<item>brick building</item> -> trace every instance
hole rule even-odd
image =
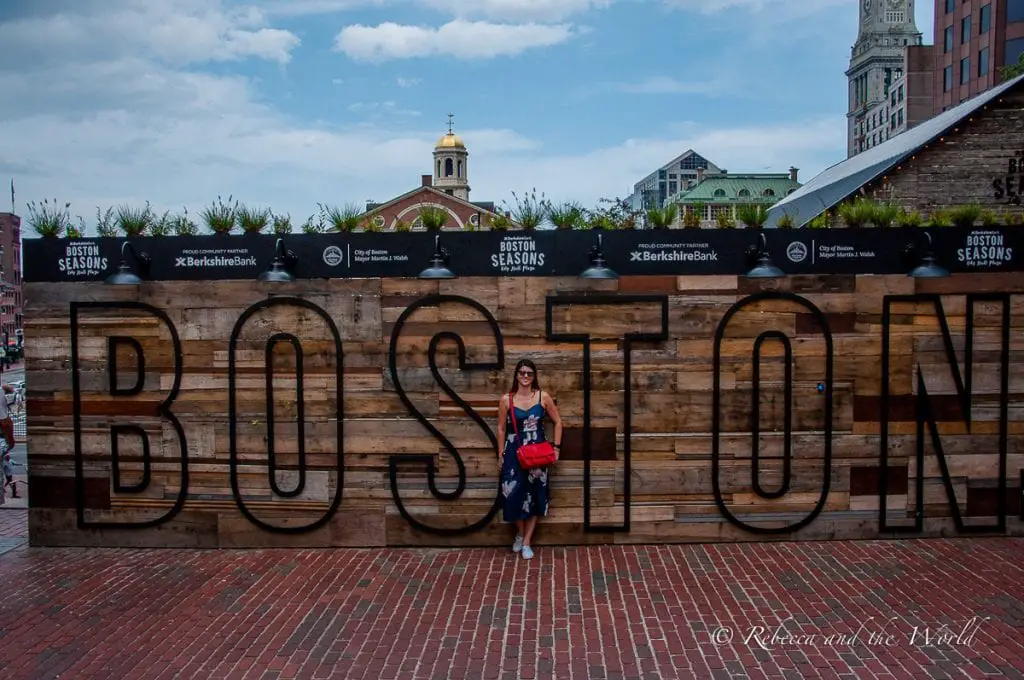
[[[433,154],[433,175],[421,175],[421,186],[383,203],[368,203],[363,218],[382,230],[395,230],[400,222],[409,225],[413,230],[422,229],[419,219],[420,210],[430,207],[441,209],[449,214],[445,229],[473,229],[486,228],[491,218],[497,215],[493,202],[473,202],[469,201],[468,151],[461,137],[453,132],[449,121],[449,131],[437,141]]]
[[[933,113],[938,114],[1001,83],[999,72],[1003,66],[1015,64],[1024,50],[1024,0],[935,0]]]
[[[997,213],[1002,220],[1020,219],[1024,212],[1024,154],[1020,142],[1024,121],[1024,76],[1018,76],[940,114],[908,131],[825,170],[771,208],[766,226],[775,226],[777,219],[784,214],[796,217],[797,226],[802,226],[822,213],[858,196],[867,196],[926,213],[935,209],[971,204],[978,204]]]
[[[16,341],[16,331],[22,329],[23,290],[22,283],[21,238],[21,218],[11,213],[0,213],[0,341]]]

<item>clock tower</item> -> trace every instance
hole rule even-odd
[[[878,126],[877,111],[874,120],[867,114],[887,100],[891,83],[903,73],[906,47],[922,44],[922,35],[914,22],[914,0],[858,0],[859,26],[856,43],[852,47],[850,65],[846,73],[849,84],[848,125],[848,156],[853,156],[866,148],[871,137],[871,130]]]

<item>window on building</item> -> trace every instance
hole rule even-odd
[[[684,158],[680,163],[680,169],[684,170],[708,169],[708,161],[697,154],[692,154]]]
[[[884,95],[888,96],[892,80],[892,69],[887,67],[884,71],[885,76],[884,83]]]
[[[944,54],[952,51],[954,44],[954,28],[951,26],[946,27],[944,34]]]
[[[901,11],[887,11],[885,15],[885,21],[888,23],[903,23],[905,19],[905,13]]]
[[[898,102],[903,102],[904,100],[904,85],[901,84],[898,88]]]
[[[446,177],[451,177],[454,173],[454,165],[453,160],[449,158],[450,159],[445,159],[444,163],[445,173],[444,173]]]
[[[726,193],[724,189],[719,188],[714,191],[713,196],[717,198],[721,198],[726,196]]]
[[[960,84],[965,84],[969,82],[971,76],[970,65],[970,57],[966,57],[960,60]]]
[[[989,48],[985,47],[978,52],[978,75],[981,76],[987,75],[989,71]]]
[[[770,188],[766,188],[761,192],[761,196],[764,197],[773,197],[776,195],[775,194],[774,190]]]
[[[669,193],[672,194],[676,193],[678,189],[678,185],[677,181],[671,181],[670,179],[669,186]]]
[[[1007,0],[1006,9],[1008,23],[1014,23],[1024,21],[1024,0]]]
[[[943,73],[943,92],[947,92],[952,89],[953,81],[953,68],[951,65],[945,67]]]
[[[1007,40],[1005,44],[1005,57],[1004,64],[1009,65],[1016,64],[1024,50],[1024,38],[1015,38],[1017,39]]]
[[[961,19],[961,44],[965,44],[970,41],[971,33],[971,16],[969,15]]]
[[[713,204],[710,206],[710,220],[716,220],[720,214],[726,215],[732,218],[732,206],[728,204]]]
[[[990,29],[991,19],[991,3],[981,7],[979,18],[979,35],[987,33]]]
[[[891,129],[895,129],[897,125],[897,117],[895,113],[894,112],[891,116],[890,123],[890,127]]]
[[[744,188],[743,188],[739,190],[737,195],[740,197],[749,197],[750,193],[748,189]]]
[[[898,125],[902,126],[902,125],[904,121],[904,111],[902,108],[898,110]]]
[[[947,14],[953,12],[955,8],[955,4],[954,0],[946,0],[945,5],[945,11]]]

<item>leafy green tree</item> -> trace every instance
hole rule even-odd
[[[1024,53],[1022,53],[1015,64],[1008,65],[1001,68],[1000,73],[1002,80],[1009,80],[1018,76],[1024,73]]]

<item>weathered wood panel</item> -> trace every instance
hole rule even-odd
[[[956,389],[965,379],[966,291],[1024,293],[1024,279],[1011,275],[956,275],[940,281],[915,281],[904,276],[794,277],[770,284],[734,277],[629,277],[606,283],[565,278],[523,279],[303,281],[274,287],[254,282],[145,283],[137,288],[84,284],[28,284],[26,317],[32,543],[39,545],[298,546],[494,545],[510,540],[499,516],[475,533],[445,536],[419,530],[402,515],[439,529],[467,528],[488,515],[497,495],[497,463],[488,432],[467,415],[470,408],[495,432],[496,405],[517,360],[531,357],[566,421],[564,459],[551,473],[552,507],[536,536],[539,543],[664,542],[880,537],[896,534],[880,525],[882,418],[888,422],[886,507],[890,524],[913,525],[919,492],[924,529],[911,535],[946,535],[957,532],[936,450],[925,428],[924,465],[917,464],[918,374],[923,380],[954,496],[966,523],[994,524],[998,501],[1002,329],[999,305],[975,306],[969,427]],[[582,293],[666,295],[669,313],[666,341],[634,343],[626,375],[624,335],[661,332],[660,306],[649,303],[557,306],[552,315],[553,333],[590,334],[591,448],[589,520],[596,525],[621,525],[629,505],[630,531],[586,532],[583,422],[585,369],[580,343],[546,340],[546,297]],[[1024,465],[1024,296],[1012,295],[1007,392],[1006,533],[1022,534],[1020,472]],[[84,521],[142,523],[171,511],[184,487],[184,506],[169,522],[146,528],[79,528],[76,517],[75,449],[70,302],[139,301],[162,309],[172,321],[181,343],[178,357],[165,323],[140,310],[80,308],[77,321]],[[825,461],[826,338],[808,310],[789,300],[764,300],[734,315],[722,334],[716,374],[714,337],[730,307],[763,285],[798,293],[824,313],[830,326],[833,359],[831,460]],[[143,388],[138,394],[110,394],[108,343],[110,336],[134,337],[144,353]],[[935,307],[923,302],[894,304],[889,321],[889,375],[882,374],[884,296],[940,292],[958,368],[948,364]],[[419,309],[407,319],[390,357],[391,334],[406,307],[432,293],[457,294],[477,300],[496,318],[497,329],[477,310],[457,303]],[[239,330],[233,354],[229,343],[240,314],[255,303],[288,294],[317,304],[337,324],[340,354],[329,324],[311,310],[275,305],[255,312]],[[428,463],[442,493],[458,488],[458,461],[402,403],[399,386],[417,412],[457,448],[467,477],[460,499],[435,499],[427,485]],[[754,342],[768,331],[784,333],[792,350],[790,476],[786,484],[786,363],[781,341],[771,339],[761,346],[759,371],[754,371]],[[124,490],[145,481],[143,444],[136,430],[118,436],[119,490],[114,482],[110,427],[116,425],[140,427],[149,439],[149,483],[137,493]],[[432,338],[443,332],[461,336],[469,366],[497,361],[499,337],[505,342],[503,369],[463,370],[456,341],[442,338],[431,357]],[[117,346],[118,388],[133,387],[138,356],[127,344]],[[723,511],[754,528],[790,528],[820,507],[820,515],[797,530],[763,535],[728,521]],[[267,351],[269,337],[291,332],[302,342],[302,381],[296,377],[297,352],[285,341]],[[187,476],[177,431],[160,408],[173,412],[186,436]],[[243,514],[241,507],[260,522],[286,529],[319,524],[301,533],[267,531]],[[393,455],[425,457],[396,464],[394,491],[389,473]],[[234,455],[228,397],[234,378]],[[717,417],[718,500],[712,464]],[[626,381],[632,394],[626,434]],[[751,436],[756,399],[759,437]],[[167,405],[178,367],[178,394]],[[445,392],[434,371],[460,401]]]

